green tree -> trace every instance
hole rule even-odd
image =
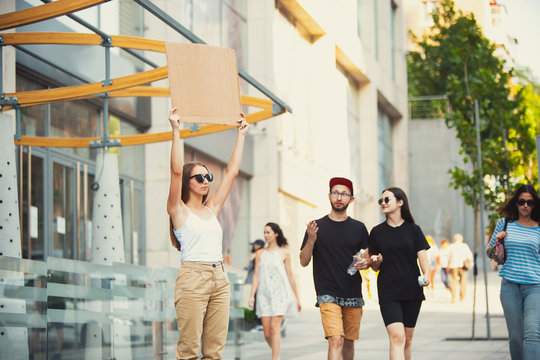
[[[493,210],[504,198],[514,180],[513,174],[520,161],[520,155],[530,159],[530,138],[521,142],[520,136],[523,126],[522,95],[526,94],[522,92],[511,98],[510,73],[505,72],[502,61],[494,56],[495,46],[484,37],[473,15],[455,11],[453,1],[445,0],[433,15],[434,24],[421,39],[413,37],[418,51],[411,51],[407,56],[409,93],[414,96],[437,95],[447,94],[450,109],[445,116],[447,127],[456,129],[456,135],[460,142],[459,153],[467,167],[456,167],[450,170],[452,187],[459,190],[466,203],[472,207],[475,215],[475,249],[481,244],[479,226],[480,192],[484,191],[487,210]],[[480,169],[477,153],[474,106],[474,100],[478,100],[481,125],[482,169]],[[484,177],[483,184],[479,182],[480,170]]]
[[[540,129],[540,84],[534,81],[530,69],[517,69],[513,78],[516,83],[514,90],[517,99],[519,99],[518,111],[520,120],[512,130],[509,136],[514,142],[511,153],[517,166],[514,170],[513,177],[525,181],[532,183],[538,183],[538,177],[537,156],[535,146],[535,138]],[[530,156],[520,156],[524,154],[530,154]]]

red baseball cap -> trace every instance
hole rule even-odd
[[[330,192],[334,186],[337,185],[343,185],[349,188],[351,192],[351,194],[354,194],[353,190],[353,186],[352,181],[349,180],[349,179],[341,177],[332,177],[329,182]]]

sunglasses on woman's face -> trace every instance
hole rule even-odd
[[[378,200],[378,204],[381,205],[382,205],[384,201],[385,204],[388,204],[389,203],[391,199],[387,196],[387,197],[382,198]]]
[[[205,179],[205,177],[208,182],[212,182],[213,180],[213,175],[210,173],[206,174],[196,174],[190,177],[190,179],[195,178],[197,182],[202,183],[203,183]]]
[[[524,206],[526,203],[529,207],[533,207],[535,204],[536,203],[532,200],[519,199],[517,202],[518,205],[520,206]]]

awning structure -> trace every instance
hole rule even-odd
[[[168,87],[142,86],[168,77],[167,65],[160,67],[134,50],[165,53],[165,41],[126,36],[112,36],[105,33],[71,13],[103,3],[109,0],[59,0],[52,2],[44,0],[45,4],[7,14],[0,15],[0,31],[65,15],[93,31],[94,33],[29,32],[21,33],[0,33],[0,46],[13,46],[22,50],[21,45],[42,45],[47,44],[100,46],[104,48],[106,61],[105,72],[105,79],[96,82],[50,89],[10,93],[3,93],[0,102],[3,111],[15,109],[17,116],[17,129],[15,137],[15,144],[29,146],[58,147],[101,147],[139,145],[170,140],[170,131],[159,133],[108,137],[108,99],[116,97],[170,97]],[[73,138],[60,138],[20,136],[20,109],[26,107],[61,102],[87,99],[102,98],[104,102],[103,137]],[[240,68],[239,76],[263,93],[268,99],[242,95],[241,100],[242,105],[259,108],[261,110],[246,115],[246,120],[251,124],[292,110],[289,106]],[[110,49],[113,47],[121,48],[154,68],[131,75],[110,79]],[[204,44],[206,43],[148,0],[134,0],[134,1],[192,42]],[[183,129],[180,134],[181,138],[200,136],[229,129],[228,125],[201,125],[194,129]],[[0,75],[0,88],[3,88],[2,79]],[[39,55],[29,53],[39,59]]]

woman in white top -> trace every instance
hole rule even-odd
[[[176,355],[177,359],[195,359],[199,357],[199,348],[203,359],[221,359],[225,345],[228,327],[230,296],[230,285],[222,263],[222,229],[216,217],[229,194],[234,181],[239,171],[242,159],[245,137],[249,126],[241,113],[242,119],[238,120],[237,137],[233,151],[222,180],[215,192],[208,197],[210,183],[213,179],[206,166],[199,163],[182,163],[182,149],[179,136],[180,128],[180,119],[177,108],[172,108],[169,114],[169,121],[172,128],[171,177],[167,208],[171,225],[171,242],[181,253],[182,265],[177,275],[174,298],[179,332],[179,338]]]
[[[257,251],[255,261],[255,267],[249,303],[250,308],[254,308],[255,296],[257,304],[256,315],[261,318],[265,338],[272,351],[272,360],[279,359],[281,338],[280,329],[284,317],[294,316],[301,308],[300,302],[291,266],[290,254],[288,248],[287,240],[278,224],[270,222],[264,226],[264,237],[269,246]]]

